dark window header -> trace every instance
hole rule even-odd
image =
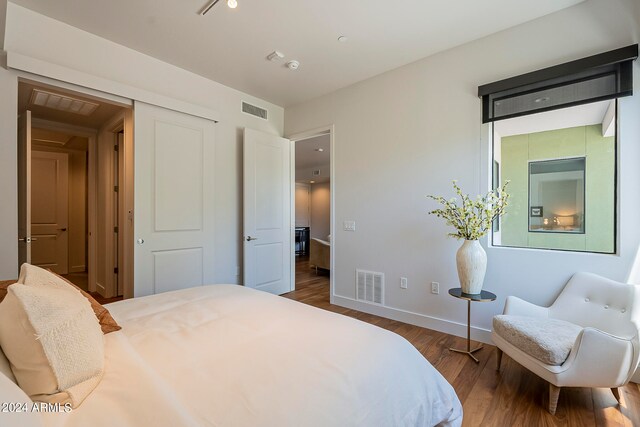
[[[633,78],[632,61],[638,57],[638,44],[562,64],[484,85],[478,87],[478,95],[483,99],[483,123],[525,115],[592,102],[632,95],[633,91]]]

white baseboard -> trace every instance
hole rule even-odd
[[[457,336],[466,338],[467,334],[467,325],[462,323],[455,322],[409,311],[387,306],[375,305],[366,303],[342,296],[334,295],[332,303],[347,308],[375,315],[410,324]],[[471,340],[478,341],[493,345],[491,338],[491,330],[471,326]]]
[[[76,266],[72,266],[69,268],[69,272],[72,273],[82,273],[86,271],[86,266],[84,265],[78,265]]]
[[[104,286],[97,282],[96,283],[97,290],[101,295],[105,295],[106,289]],[[100,292],[101,291],[103,292]]]

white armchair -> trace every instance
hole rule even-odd
[[[549,412],[554,415],[561,387],[599,387],[610,388],[618,401],[620,400],[618,388],[626,384],[632,377],[638,365],[640,350],[639,332],[640,318],[640,287],[616,282],[590,273],[576,273],[569,281],[554,303],[548,308],[535,305],[513,296],[507,298],[503,315],[494,317],[492,338],[497,347],[497,367],[499,371],[503,351],[511,358],[549,383]]]

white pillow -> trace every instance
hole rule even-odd
[[[20,277],[23,284],[9,286],[7,295],[0,305],[0,345],[11,364],[11,368],[19,385],[33,400],[51,403],[70,403],[74,408],[79,406],[100,381],[104,366],[104,340],[102,331],[89,302],[78,290],[45,270],[26,264],[21,269]]]
[[[33,411],[33,402],[16,384],[4,375],[0,373],[0,405],[7,405],[7,408],[0,407],[0,411],[6,410],[0,413],[0,419],[2,426],[11,427],[42,427],[43,425],[40,413]]]

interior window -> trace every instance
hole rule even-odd
[[[533,161],[529,162],[529,232],[574,233],[584,233],[585,183],[585,173],[586,157],[581,158]]]
[[[507,213],[498,224],[494,224],[493,245],[605,253],[615,253],[616,177],[616,100],[599,102],[493,122],[493,186],[498,186],[509,180],[508,192],[511,196]]]

